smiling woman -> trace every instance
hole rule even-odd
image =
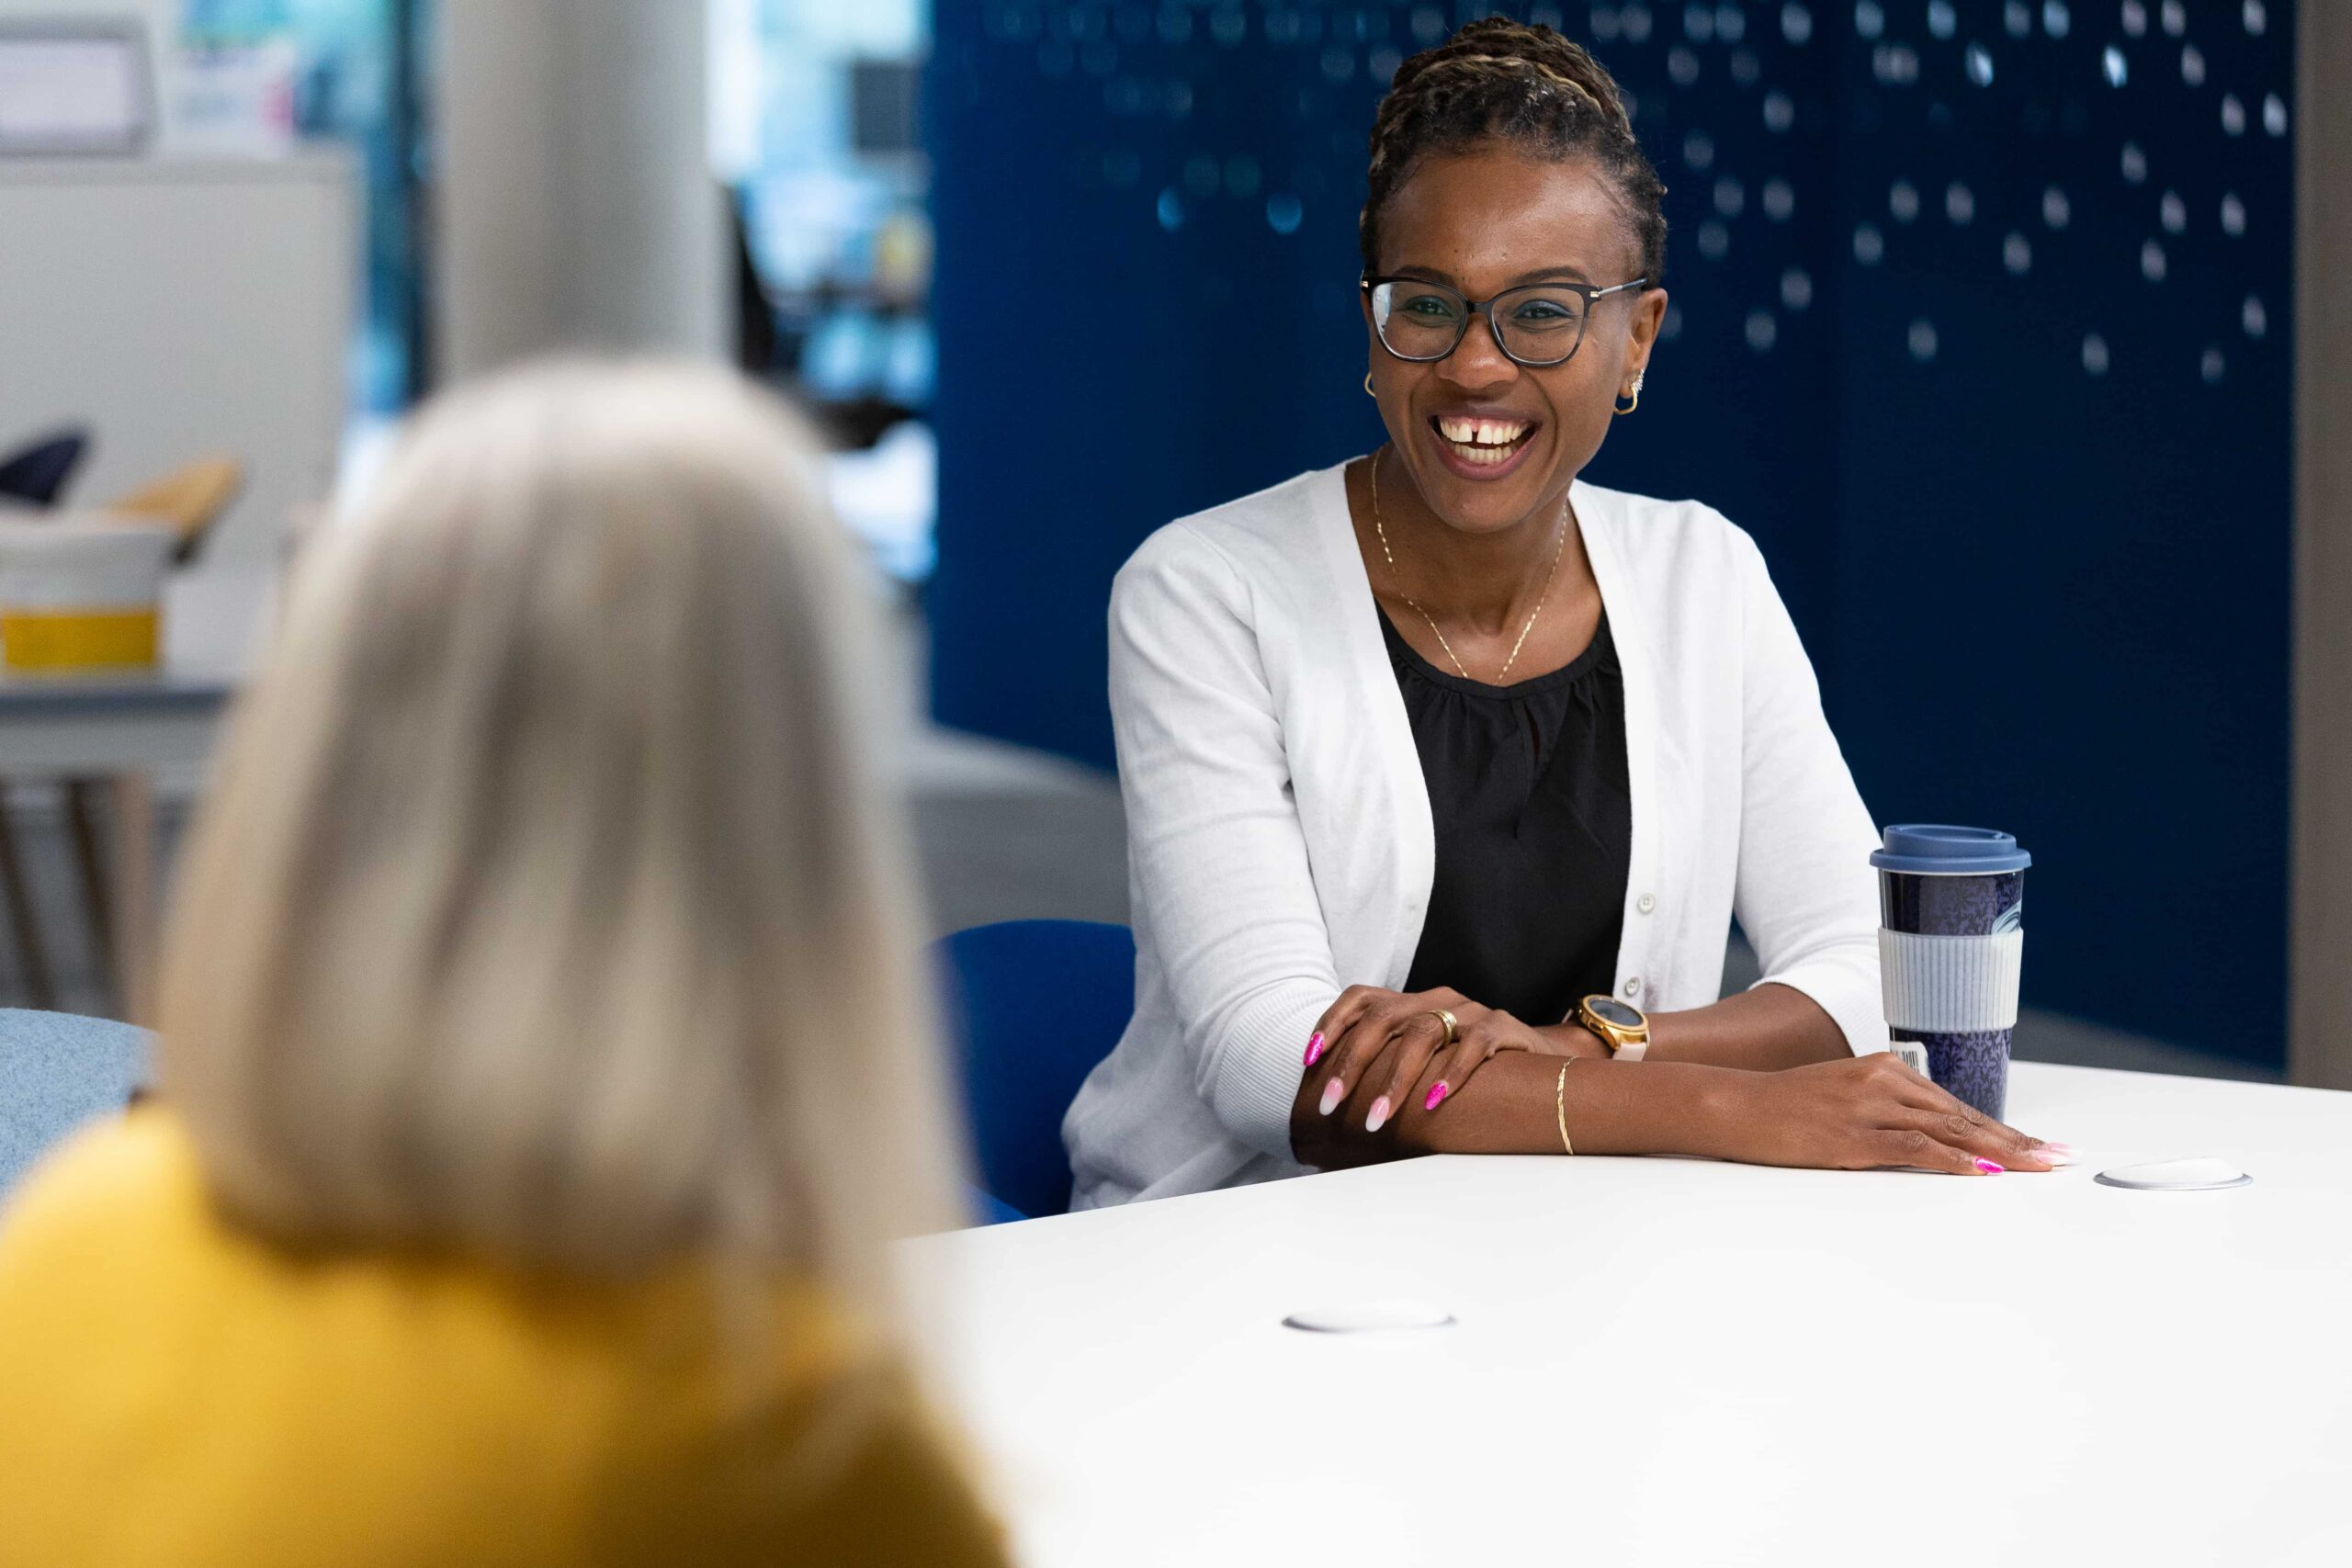
[[[1083,1088],[1066,1122],[1080,1207],[1187,1191],[1423,1152],[1673,1153],[1821,1167],[1910,1166],[1972,1176],[2063,1164],[2063,1152],[1976,1114],[1887,1055],[1880,1014],[1871,825],[1823,715],[1812,670],[1754,542],[1711,508],[1607,491],[1578,479],[1618,416],[1634,413],[1665,312],[1663,190],[1605,70],[1552,29],[1489,19],[1404,62],[1375,118],[1361,235],[1368,376],[1389,440],[1376,453],[1169,525],[1120,573],[1111,602],[1111,688],[1136,908],[1137,1009],[1125,1038]],[[1717,999],[1734,916],[1758,949],[1766,978],[1744,995]]]

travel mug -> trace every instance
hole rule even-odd
[[[1942,825],[1896,825],[1884,829],[1882,846],[1870,859],[1880,873],[1882,927],[1879,934],[1884,1014],[1894,1047],[1941,1088],[1996,1121],[2004,1118],[2007,1074],[2018,1001],[2022,948],[2022,874],[2031,860],[2010,834],[1989,829]]]

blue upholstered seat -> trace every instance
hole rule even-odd
[[[64,1013],[0,1009],[0,1198],[33,1162],[83,1122],[122,1110],[149,1070],[151,1037],[146,1031],[119,1022]]]
[[[952,933],[938,945],[950,1033],[959,1044],[967,1109],[981,1180],[996,1209],[983,1205],[983,1223],[1060,1213],[1068,1209],[1072,1179],[1059,1133],[1061,1120],[1083,1078],[1114,1046],[1133,1010],[1134,942],[1125,926],[1064,920],[1020,920],[976,927]]]

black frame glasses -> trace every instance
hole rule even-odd
[[[1473,300],[1451,287],[1427,278],[1404,276],[1364,276],[1359,284],[1368,296],[1375,332],[1385,351],[1398,359],[1416,364],[1441,361],[1457,350],[1474,318],[1484,315],[1498,350],[1515,364],[1527,368],[1548,368],[1568,362],[1581,346],[1593,311],[1600,299],[1629,290],[1639,290],[1648,286],[1646,276],[1609,287],[1559,281],[1532,284],[1504,290],[1485,300]],[[1578,319],[1575,340],[1565,353],[1551,358],[1533,358],[1513,351],[1497,326],[1496,307],[1521,296],[1570,292],[1583,297],[1586,305]],[[1383,291],[1407,284],[1453,298],[1462,305],[1452,341],[1440,352],[1418,354],[1401,353],[1388,338],[1389,300]]]

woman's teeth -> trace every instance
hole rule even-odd
[[[1533,429],[1532,422],[1479,418],[1440,418],[1433,422],[1441,436],[1460,458],[1476,465],[1495,465],[1505,461]]]

